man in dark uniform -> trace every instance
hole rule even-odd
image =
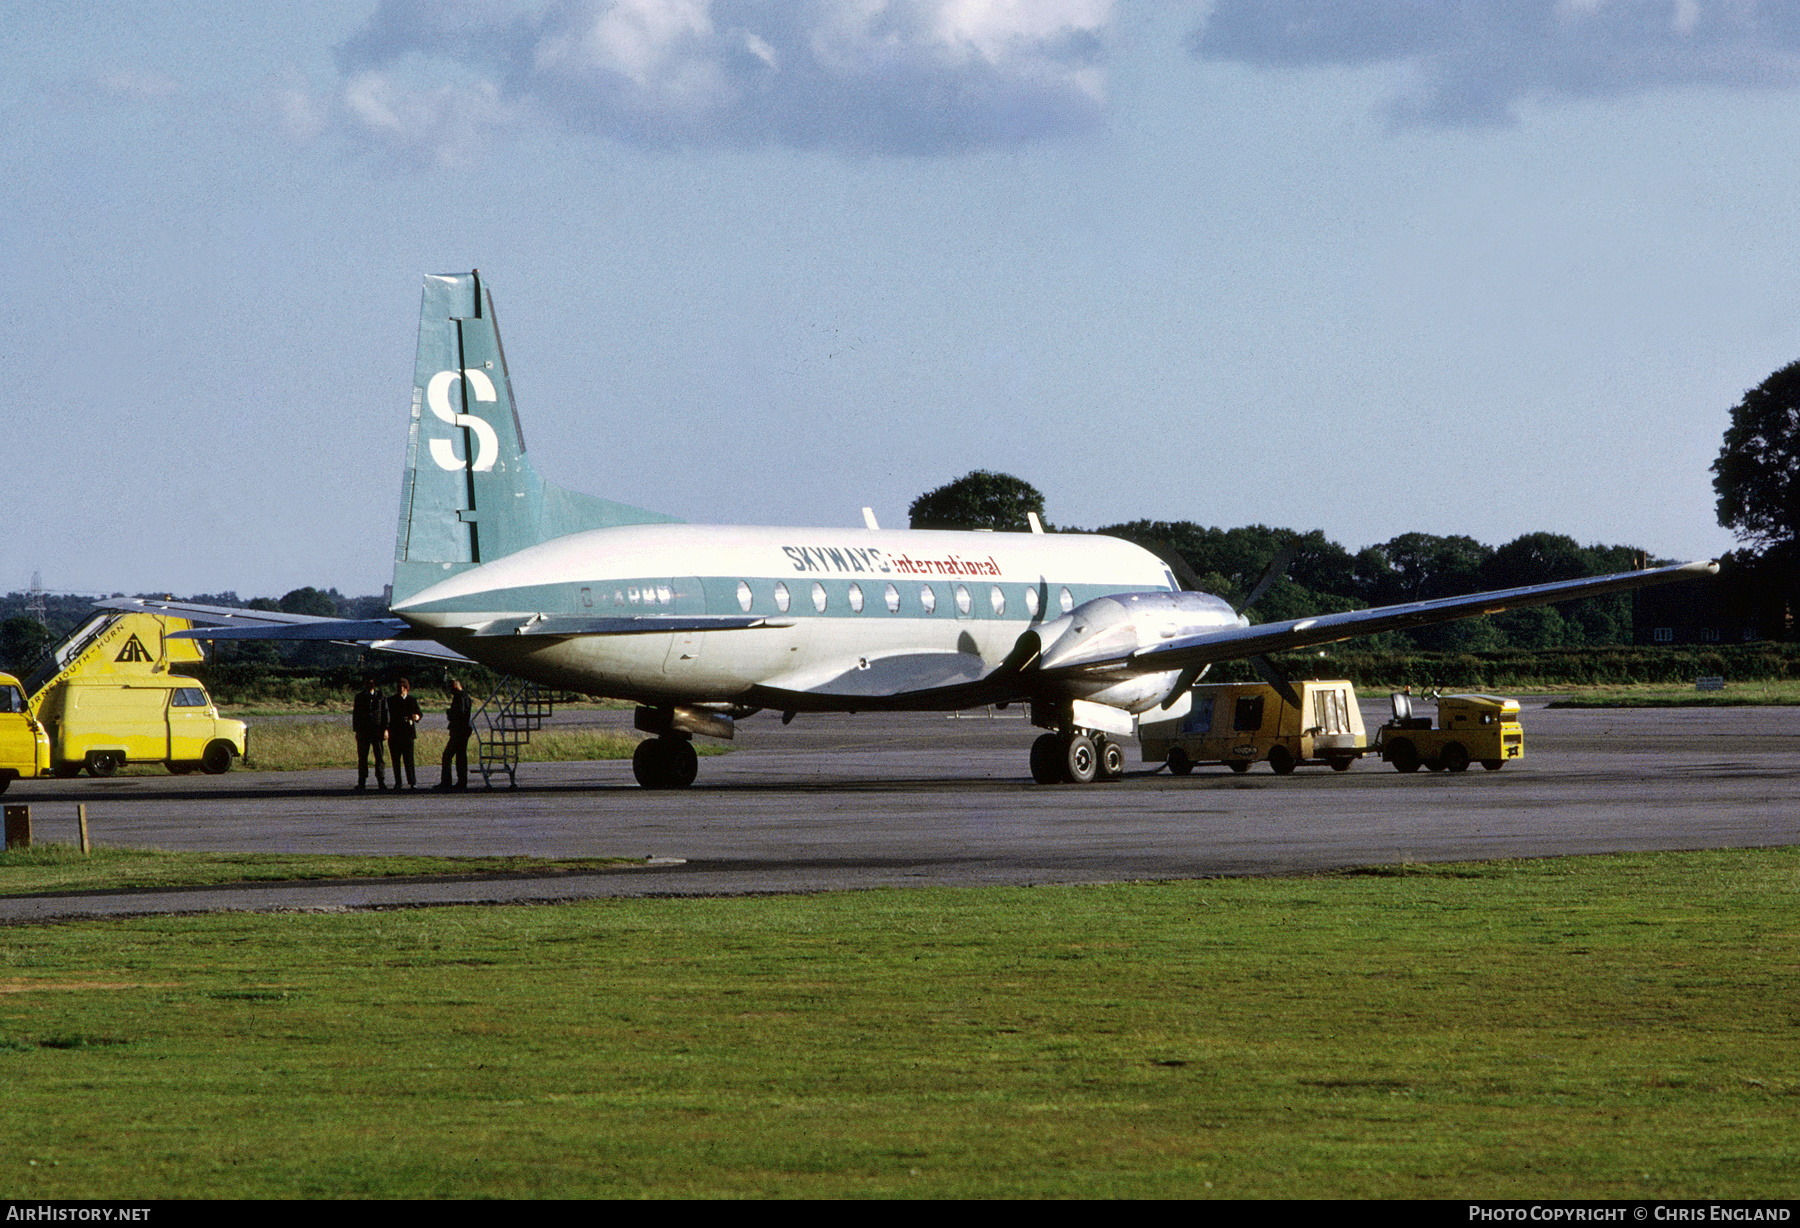
[[[378,789],[385,791],[384,746],[388,736],[388,709],[385,695],[378,689],[375,678],[371,675],[365,678],[364,688],[356,696],[353,709],[353,725],[358,747],[358,791],[366,790],[369,754],[373,752]]]
[[[467,746],[472,730],[472,704],[460,681],[451,680],[450,704],[446,711],[449,724],[449,738],[442,756],[440,790],[468,788]],[[454,759],[457,773],[456,784],[452,785],[451,766]]]
[[[410,680],[401,677],[396,693],[388,700],[389,735],[388,739],[394,770],[396,791],[403,785],[412,790],[417,789],[414,759],[414,750],[417,723],[422,719],[422,711],[417,701],[410,696]]]

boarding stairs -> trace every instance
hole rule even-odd
[[[517,788],[516,774],[522,750],[529,744],[531,734],[539,730],[553,713],[558,693],[517,677],[505,677],[476,712],[474,724],[479,753],[479,770],[487,787],[493,788],[493,775],[503,772],[508,776],[509,787]]]

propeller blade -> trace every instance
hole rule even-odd
[[[1247,658],[1248,662],[1259,676],[1269,685],[1275,689],[1287,703],[1297,709],[1302,707],[1301,698],[1287,677],[1265,656],[1257,655]]]
[[[1297,552],[1298,544],[1291,540],[1277,553],[1248,597],[1236,611],[1240,615],[1256,604],[1266,591],[1286,570]]]

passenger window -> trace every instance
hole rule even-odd
[[[789,612],[791,600],[789,591],[785,583],[777,581],[774,590],[775,603],[778,611],[784,613]]]
[[[814,582],[812,586],[812,602],[816,611],[822,613],[826,610],[827,602],[827,595],[822,583]]]
[[[927,584],[921,587],[920,596],[921,605],[927,615],[934,614],[936,602],[935,592],[932,586]]]
[[[972,611],[972,599],[966,587],[960,584],[955,587],[955,602],[959,615],[968,616]]]
[[[737,587],[737,599],[741,610],[747,614],[751,609],[753,602],[753,592],[747,581],[739,580]]]
[[[1263,722],[1264,706],[1264,697],[1260,696],[1242,697],[1237,700],[1235,709],[1233,729],[1237,732],[1252,732],[1260,730]]]
[[[1006,601],[1002,589],[997,585],[990,588],[990,605],[995,616],[999,617],[1004,615],[1006,607]]]
[[[1028,614],[1035,619],[1039,612],[1039,598],[1037,586],[1030,586],[1026,589],[1025,602]]]
[[[9,685],[0,688],[0,712],[13,713],[20,713],[26,710],[23,697],[19,688]]]
[[[204,692],[198,688],[175,688],[171,702],[172,706],[181,707],[204,707],[206,703]]]
[[[885,603],[889,613],[898,613],[900,606],[900,593],[892,583],[887,583],[884,592]]]
[[[1059,602],[1062,613],[1067,614],[1071,612],[1074,607],[1074,600],[1070,589],[1065,586],[1060,591]]]
[[[864,606],[864,596],[859,584],[853,583],[848,588],[848,603],[853,613],[862,613]]]

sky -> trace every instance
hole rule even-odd
[[[1353,551],[1413,530],[1501,543],[1538,530],[1690,560],[1733,547],[1716,520],[1709,468],[1741,394],[1800,354],[1800,160],[1783,153],[1800,127],[1800,4],[1755,0],[770,0],[318,0],[302,7],[1,0],[0,351],[7,368],[11,529],[0,538],[0,590],[110,591],[276,595],[304,585],[374,593],[390,578],[422,275],[479,268],[491,287],[530,453],[549,481],[699,522],[859,527],[863,505],[899,528],[914,497],[980,467],[1017,474],[1042,490],[1052,522],[1085,528],[1140,518],[1319,529]]]

